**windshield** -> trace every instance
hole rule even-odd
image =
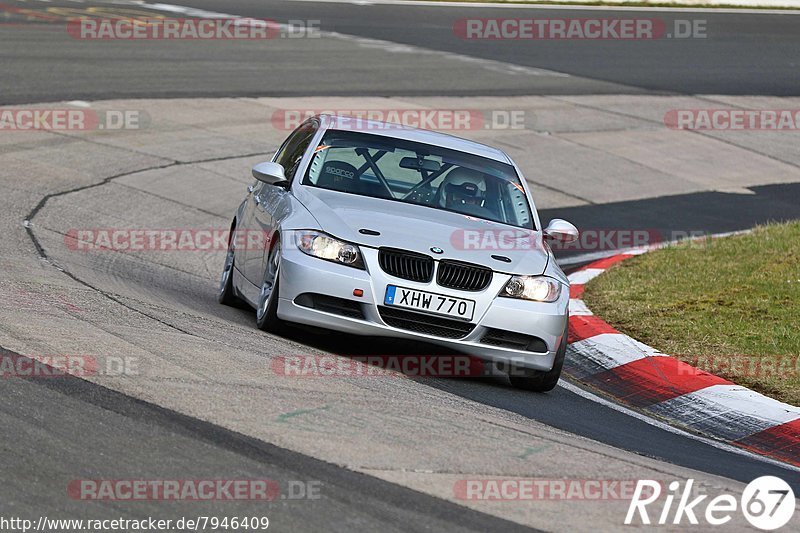
[[[302,184],[348,193],[416,204],[528,229],[533,229],[533,220],[530,208],[522,186],[513,166],[486,158],[431,145],[363,133],[329,130],[316,148],[314,156]]]

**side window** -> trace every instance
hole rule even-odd
[[[300,125],[290,136],[281,147],[275,157],[275,161],[284,167],[287,179],[292,180],[299,164],[301,160],[319,127],[319,121],[312,119]]]

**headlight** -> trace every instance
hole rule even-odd
[[[561,292],[562,284],[556,280],[548,277],[514,276],[507,283],[500,294],[501,296],[515,298],[544,302],[555,302],[559,297]]]
[[[311,256],[360,269],[365,269],[359,248],[355,245],[334,238],[324,233],[316,231],[300,231],[296,233],[296,243],[298,248],[303,252]]]

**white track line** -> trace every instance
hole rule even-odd
[[[724,451],[733,453],[757,460],[792,471],[800,472],[800,468],[753,453],[741,448],[688,432],[662,422],[598,396],[561,378],[557,384],[565,389],[584,398],[641,421],[660,429],[678,435],[695,440]]]
[[[673,7],[637,6],[616,5],[612,6],[548,4],[515,3],[507,2],[459,2],[415,0],[290,0],[296,2],[323,3],[343,3],[368,6],[373,5],[415,6],[432,7],[477,8],[533,9],[548,10],[577,10],[610,11],[651,11],[693,13],[759,14],[800,14],[800,9],[770,9],[770,7],[785,7],[790,8],[797,7],[798,3],[783,5],[775,5],[764,8],[743,7],[739,8],[689,7],[677,6]],[[720,4],[734,4],[738,0],[723,0]],[[562,0],[573,4],[577,4],[585,0]],[[711,4],[714,0],[707,2]]]
[[[752,426],[763,421],[770,423],[762,428],[748,431],[746,435],[737,435],[732,432],[720,432],[721,436],[733,441],[797,419],[800,415],[800,407],[791,406],[760,394],[738,385],[729,384],[711,386],[667,400],[653,406],[649,410],[691,427],[702,427],[700,416],[711,418],[731,413],[739,413],[749,420],[748,424]],[[602,334],[571,343],[570,348],[579,351],[583,350],[585,356],[606,369],[628,363],[630,358],[636,359],[642,356],[665,355],[660,353],[645,353],[655,350],[625,335],[617,334]],[[651,417],[599,397],[562,380],[559,384],[564,383],[565,388],[657,427],[687,436],[728,451],[732,451],[800,472],[800,468],[754,453],[720,441],[692,434]],[[586,278],[593,278],[606,269],[585,268],[571,274],[569,278],[572,283],[583,283]],[[668,246],[669,241],[642,248],[616,251],[613,255],[627,253],[633,255]],[[712,235],[708,238],[717,238],[749,233],[751,230]],[[620,338],[639,346],[630,351],[626,350],[624,344],[619,342]],[[592,312],[583,304],[583,314]],[[594,347],[593,339],[601,339]],[[581,274],[588,271],[588,275]]]
[[[384,52],[423,55],[432,55],[440,57],[446,60],[471,64],[489,71],[514,76],[521,75],[545,77],[570,77],[569,74],[546,69],[523,66],[489,59],[479,58],[471,56],[378,39],[366,38],[337,32],[321,30],[319,34],[323,36],[351,42],[360,47],[378,49]],[[240,16],[210,11],[172,4],[137,1],[136,5],[144,8],[198,18],[244,18]],[[284,24],[279,24],[283,28],[289,27]]]

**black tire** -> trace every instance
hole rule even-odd
[[[220,282],[220,287],[218,293],[218,302],[221,304],[234,307],[241,307],[241,302],[236,293],[233,283],[233,274],[235,258],[234,241],[234,234],[235,226],[231,228],[226,258]]]
[[[522,368],[511,368],[509,378],[509,380],[514,387],[535,392],[547,392],[555,388],[561,375],[566,353],[568,342],[568,328],[565,328],[559,348],[556,355],[552,369],[548,371],[540,371]]]
[[[271,247],[260,295],[256,312],[256,324],[258,328],[264,331],[275,334],[283,334],[286,330],[286,323],[277,316],[277,312],[280,289],[279,284],[280,270],[281,247],[279,238],[274,240],[275,244]],[[268,295],[264,292],[269,288]]]

